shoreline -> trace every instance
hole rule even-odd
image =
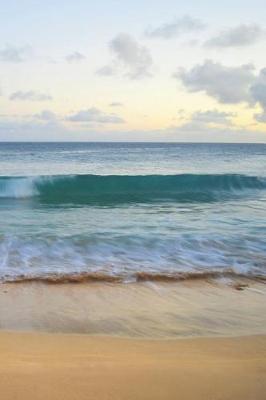
[[[266,283],[266,276],[262,275],[251,275],[238,273],[230,269],[229,270],[219,271],[215,270],[211,271],[197,272],[191,272],[165,273],[167,274],[159,273],[137,272],[131,276],[115,275],[110,275],[106,273],[90,272],[50,274],[38,275],[19,275],[15,277],[6,277],[0,280],[0,283],[5,284],[14,284],[41,283],[53,285],[87,283],[114,283],[127,284],[149,282],[162,282],[169,283],[194,281],[205,282],[211,281],[214,282],[220,279],[228,279],[234,281],[241,280],[245,282]]]
[[[252,400],[264,400],[266,388],[266,335],[229,338],[200,338],[176,340],[152,340],[116,338],[73,334],[63,334],[0,332],[0,343],[1,361],[0,370],[0,391],[5,400],[23,399],[32,400],[75,400],[103,400],[112,399],[135,400],[172,400],[179,398],[183,400],[222,400]]]

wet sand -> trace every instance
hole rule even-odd
[[[235,281],[227,280],[191,281],[171,283],[165,282],[151,282],[131,284],[107,283],[50,284],[42,283],[0,284],[0,328],[6,330],[16,330],[65,333],[77,333],[142,338],[157,338],[161,339],[187,337],[254,335],[266,333],[266,283],[243,279]]]
[[[230,338],[210,338],[171,340],[145,340],[99,337],[84,335],[44,334],[36,333],[15,333],[1,332],[0,337],[0,351],[1,355],[0,372],[0,382],[1,398],[5,400],[96,400],[118,399],[129,400],[169,400],[173,399],[192,400],[264,400],[266,391],[266,336],[261,336]]]

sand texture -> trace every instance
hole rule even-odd
[[[91,337],[87,335],[77,335],[1,332],[0,337],[0,351],[1,355],[0,374],[0,391],[2,400],[97,400],[117,399],[130,400],[145,399],[154,400],[186,399],[209,400],[266,400],[266,336],[258,336],[231,338],[210,338],[167,340],[144,340],[98,337]]]

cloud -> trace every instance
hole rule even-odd
[[[263,29],[257,24],[251,24],[247,25],[244,24],[222,31],[216,36],[212,38],[205,42],[205,45],[209,47],[216,47],[220,48],[233,47],[242,47],[251,45],[262,39],[265,33]]]
[[[172,22],[163,24],[158,27],[153,29],[149,29],[145,32],[145,36],[151,38],[172,39],[170,38],[178,37],[186,33],[197,32],[205,29],[206,25],[201,21],[188,15],[176,19]]]
[[[109,123],[115,124],[124,123],[124,120],[120,117],[115,114],[108,114],[98,109],[98,108],[93,107],[86,110],[81,110],[78,112],[66,118],[68,121],[75,122],[104,123],[102,124]]]
[[[261,112],[263,113],[258,113],[254,114],[254,117],[257,122],[262,123],[266,123],[266,112]]]
[[[53,99],[52,96],[42,93],[34,91],[16,91],[10,95],[9,99],[13,101],[34,101],[38,102],[45,101],[50,101]]]
[[[251,92],[254,102],[259,104],[261,107],[263,111],[260,113],[255,114],[254,117],[256,121],[262,123],[266,123],[266,68],[265,68],[260,71],[260,72],[255,82],[251,88]]]
[[[197,124],[209,126],[210,125],[223,126],[228,126],[232,125],[231,118],[235,116],[235,114],[230,112],[223,112],[216,109],[211,110],[203,111],[200,110],[193,113],[190,122],[197,123]]]
[[[251,92],[253,100],[258,103],[259,103],[262,108],[266,113],[266,68],[265,68],[260,71],[260,72],[257,78],[251,88]]]
[[[192,92],[204,92],[211,97],[215,98],[220,103],[234,104],[244,102],[248,103],[251,106],[259,105],[263,112],[254,114],[254,117],[257,122],[264,123],[266,122],[266,68],[264,68],[256,75],[253,65],[244,65],[237,67],[228,67],[218,63],[214,63],[213,61],[207,60],[203,64],[194,66],[192,69],[188,70],[180,69],[173,77],[180,79],[185,87]]]
[[[116,71],[114,67],[106,65],[107,66],[104,66],[100,68],[96,71],[96,74],[100,76],[111,76],[116,75]]]
[[[233,125],[230,121],[233,114],[215,110],[199,110],[194,112],[189,119],[185,121],[179,126],[171,126],[164,129],[140,130],[128,130],[115,128],[107,129],[106,125],[93,126],[91,125],[75,124],[74,126],[58,122],[34,119],[30,116],[19,116],[12,118],[0,118],[0,140],[11,141],[32,141],[39,140],[56,141],[60,140],[69,141],[97,141],[101,140],[108,141],[112,140],[119,141],[153,141],[182,142],[255,142],[261,143],[266,141],[266,131],[261,131],[255,130],[253,126],[244,128]]]
[[[47,141],[60,140],[68,133],[64,126],[56,121],[48,121],[28,119],[28,116],[26,116],[26,120],[21,117],[19,119],[15,118],[3,119],[5,120],[0,119],[0,140],[3,141],[41,141],[45,140]]]
[[[37,114],[34,114],[33,117],[39,120],[44,121],[57,121],[57,115],[53,112],[49,110],[44,110]]]
[[[238,126],[233,123],[232,119],[238,115],[231,112],[224,112],[217,109],[212,109],[210,110],[198,110],[193,113],[180,124],[171,126],[163,130],[166,140],[178,141],[207,142],[222,142],[220,141],[229,142],[265,142],[265,134],[266,132],[255,130],[254,126],[244,127]]]
[[[233,122],[232,124],[231,118],[235,116],[235,114],[230,112],[226,112],[220,111],[216,109],[207,110],[206,111],[198,110],[190,115],[189,119],[184,120],[182,112],[182,124],[176,127],[168,128],[176,133],[189,134],[195,134],[198,136],[199,133],[203,133],[202,134],[211,132],[214,133],[234,129]]]
[[[14,46],[10,45],[6,45],[3,49],[0,49],[0,62],[19,63],[25,61],[26,61],[29,56],[31,52],[31,48],[29,46],[19,47]]]
[[[121,33],[116,36],[109,44],[110,49],[114,57],[113,63],[109,66],[108,65],[101,68],[95,72],[99,75],[106,76],[115,75],[121,71],[127,77],[131,79],[139,79],[151,76],[151,69],[153,62],[151,55],[148,49],[144,46],[138,43],[134,38],[129,35],[125,33]]]
[[[255,80],[254,67],[250,64],[237,67],[228,67],[210,60],[206,60],[203,64],[198,64],[189,70],[181,69],[173,76],[182,80],[183,85],[191,92],[197,92],[202,91],[222,103],[238,103],[246,101],[251,102],[251,96],[250,89]]]
[[[74,52],[66,56],[65,58],[68,63],[76,63],[84,61],[86,58],[82,53],[75,51],[77,52]]]
[[[262,132],[255,130],[251,128],[247,128],[232,126],[220,126],[216,127],[205,125],[199,125],[192,122],[189,122],[180,126],[173,126],[165,129],[164,131],[165,139],[169,141],[194,142],[219,142],[217,143],[226,142],[233,143],[240,142],[244,143],[249,142],[254,143],[256,142],[261,143],[265,143],[265,136],[266,132]]]
[[[122,107],[125,105],[123,103],[119,102],[113,102],[108,105],[111,107]]]

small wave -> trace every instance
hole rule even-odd
[[[201,202],[216,201],[234,196],[241,196],[254,191],[266,189],[266,179],[254,176],[231,174],[214,175],[212,174],[201,175],[193,174],[182,174],[178,175],[140,175],[136,176],[114,175],[105,176],[97,175],[73,175],[51,176],[27,177],[0,177],[0,198],[11,198],[20,199],[32,197],[43,203],[60,204],[105,204],[145,202],[160,201]]]

